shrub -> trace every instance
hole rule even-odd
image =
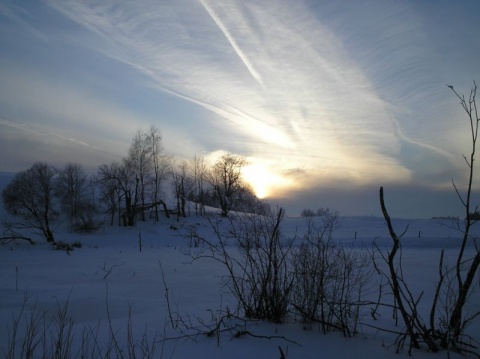
[[[295,311],[310,330],[314,323],[318,323],[324,333],[334,330],[341,330],[346,337],[355,334],[358,322],[360,308],[363,303],[363,293],[372,273],[370,262],[367,256],[348,250],[334,243],[332,239],[332,231],[337,220],[337,216],[327,216],[315,222],[312,218],[307,218],[307,232],[292,258],[292,265],[294,273],[294,283],[292,293],[292,305]]]
[[[229,226],[227,231],[220,231],[219,222],[211,223],[217,237],[218,245],[207,239],[199,237],[199,241],[204,246],[204,251],[193,255],[194,259],[205,257],[213,259],[224,265],[228,274],[225,280],[225,284],[237,300],[239,308],[246,317],[271,321],[277,323],[283,322],[287,314],[290,301],[290,293],[293,282],[292,274],[289,268],[289,258],[292,246],[292,241],[284,241],[280,232],[280,225],[284,218],[285,211],[281,208],[275,211],[269,210],[266,215],[240,215],[228,217]],[[239,250],[239,254],[232,254],[228,247],[228,243],[234,243]]]

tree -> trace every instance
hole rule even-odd
[[[151,138],[147,132],[137,131],[134,137],[126,160],[126,166],[130,167],[135,174],[135,179],[138,185],[139,207],[138,211],[140,215],[141,220],[145,221],[146,194],[147,190],[148,181],[153,169],[152,146]]]
[[[99,188],[100,202],[103,206],[107,206],[105,211],[110,215],[110,225],[113,225],[115,218],[115,214],[120,212],[119,211],[121,200],[121,196],[117,173],[118,169],[118,163],[113,163],[109,165],[105,164],[100,166],[95,177],[95,182]],[[120,214],[117,218],[120,226]]]
[[[11,214],[20,218],[20,222],[13,224],[17,229],[33,229],[39,231],[48,243],[55,243],[52,226],[52,222],[57,218],[59,213],[54,195],[54,179],[58,172],[54,167],[42,162],[37,162],[28,170],[17,173],[13,180],[4,190],[2,194],[5,209]]]
[[[196,214],[205,215],[205,210],[206,192],[205,185],[207,174],[207,167],[204,158],[200,157],[194,156],[190,163],[189,169],[190,175],[193,181],[192,195],[190,199],[195,203],[195,210]]]
[[[248,183],[242,182],[241,186],[239,190],[235,196],[235,201],[232,205],[232,209],[237,211],[255,214],[265,214],[268,209],[268,204],[257,197],[254,191],[252,186]]]
[[[169,216],[166,205],[161,199],[161,187],[167,176],[169,169],[169,158],[163,153],[163,149],[161,143],[161,134],[159,130],[156,126],[152,125],[149,130],[149,138],[151,145],[151,154],[153,170],[153,181],[152,202],[154,206],[154,215],[155,221],[159,221],[159,214],[158,207],[160,204],[163,206],[167,219]]]
[[[455,273],[458,290],[458,295],[452,311],[449,323],[449,329],[452,333],[453,339],[458,340],[464,328],[465,324],[473,318],[465,319],[462,314],[463,308],[465,305],[469,294],[472,288],[473,282],[480,266],[480,249],[476,246],[476,254],[473,258],[465,259],[465,250],[467,243],[473,241],[469,231],[476,220],[470,215],[472,207],[471,201],[474,172],[474,162],[480,119],[476,103],[476,97],[477,85],[475,81],[467,101],[463,95],[461,96],[454,90],[453,86],[447,85],[454,93],[458,98],[469,120],[471,141],[471,151],[468,159],[464,154],[464,158],[469,170],[466,194],[462,196],[454,182],[455,190],[465,210],[465,226],[463,232],[463,236],[455,267]],[[469,267],[464,271],[464,263],[469,263]]]
[[[79,214],[83,195],[86,193],[87,177],[80,165],[75,163],[68,163],[63,169],[59,171],[55,183],[55,193],[60,200],[60,204],[63,212],[69,219],[71,223],[76,219]]]
[[[146,211],[150,209],[154,215],[157,222],[159,218],[158,206],[162,205],[168,218],[168,211],[166,211],[166,205],[161,198],[161,187],[169,171],[169,164],[168,157],[163,154],[161,142],[161,133],[153,124],[148,131],[138,131],[133,138],[131,146],[129,150],[128,156],[125,160],[125,164],[132,170],[135,177],[137,202],[135,202],[136,215],[138,215],[142,221],[146,221]]]
[[[187,194],[192,186],[192,181],[188,174],[188,164],[186,161],[182,161],[181,163],[177,165],[174,163],[172,163],[172,176],[176,199],[177,203],[177,221],[180,217],[186,217],[186,204]]]
[[[99,185],[102,203],[107,206],[106,211],[110,216],[110,222],[113,226],[115,214],[118,214],[119,225],[132,226],[136,224],[137,219],[146,220],[146,215],[150,210],[150,218],[154,217],[157,222],[159,218],[158,206],[163,206],[166,216],[169,217],[165,202],[161,199],[161,187],[170,170],[170,164],[167,156],[162,153],[161,138],[160,132],[155,126],[151,126],[149,131],[139,131],[134,135],[127,157],[123,158],[121,163],[116,163],[100,166],[95,177],[95,183]]]
[[[129,160],[124,159],[123,163],[117,167],[116,176],[117,183],[121,194],[119,198],[123,199],[124,207],[120,209],[124,227],[125,226],[135,226],[138,200],[139,177],[135,175],[135,171]]]
[[[234,205],[237,198],[236,197],[242,190],[243,186],[241,174],[242,168],[246,165],[246,161],[244,157],[231,154],[225,154],[214,164],[209,177],[209,181],[212,186],[215,195],[220,207],[222,216],[226,217]]]
[[[97,175],[95,177],[95,182],[100,185],[100,197],[103,203],[107,205],[107,211],[110,215],[110,223],[113,224],[115,213],[118,213],[118,221],[119,225],[130,226],[134,226],[136,221],[137,206],[138,200],[138,184],[139,180],[128,160],[124,159],[122,163],[113,163],[109,165],[103,165],[99,167]]]
[[[55,194],[59,200],[63,214],[67,216],[72,229],[79,231],[87,231],[94,230],[97,226],[94,219],[95,213],[95,209],[92,184],[81,165],[74,163],[69,163],[59,172],[55,182]]]

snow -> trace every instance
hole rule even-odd
[[[170,307],[175,318],[180,317],[192,327],[202,327],[202,323],[213,326],[227,308],[234,309],[234,299],[221,284],[225,270],[217,263],[206,259],[192,262],[187,254],[189,242],[184,235],[193,227],[205,235],[211,229],[204,218],[194,216],[178,221],[164,218],[158,223],[141,223],[138,227],[130,229],[106,226],[95,234],[73,234],[59,227],[56,233],[57,241],[73,242],[80,241],[83,247],[69,252],[52,250],[50,246],[40,240],[36,246],[23,243],[0,246],[0,355],[6,355],[8,337],[12,334],[13,320],[19,316],[23,305],[26,312],[46,313],[46,319],[54,316],[63,305],[68,304],[68,315],[74,319],[74,343],[79,343],[85,328],[95,332],[100,345],[108,342],[110,324],[121,344],[127,351],[128,322],[131,318],[133,334],[137,343],[145,335],[149,340],[182,337],[158,343],[155,358],[280,358],[280,347],[288,358],[405,358],[409,355],[405,350],[396,355],[393,344],[395,336],[363,324],[354,338],[344,338],[341,333],[322,334],[319,330],[303,330],[301,323],[276,324],[258,321],[238,322],[254,335],[276,337],[269,339],[245,335],[234,339],[228,331],[212,337],[201,335],[191,338],[183,337],[191,331],[171,328],[166,296],[167,287]],[[440,250],[446,248],[447,256],[452,260],[460,235],[448,222],[428,219],[403,219],[393,221],[399,233],[409,226],[402,240],[405,275],[416,294],[425,289],[425,298],[429,297],[436,280]],[[335,240],[358,251],[370,251],[374,240],[381,247],[388,246],[390,239],[383,219],[374,217],[342,217],[339,226],[334,233]],[[301,233],[304,219],[287,217],[282,230],[287,234]],[[392,327],[393,320],[386,314],[375,321],[366,314],[361,321],[372,325]],[[460,356],[449,353],[432,354],[421,350],[412,352],[414,358],[453,358]],[[480,326],[476,323],[468,332],[478,341]],[[477,311],[480,298],[478,291],[470,301]],[[1,218],[8,216],[0,209]],[[138,244],[141,236],[142,251]]]

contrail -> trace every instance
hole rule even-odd
[[[395,132],[400,140],[428,149],[436,153],[441,155],[445,158],[451,161],[451,160],[455,158],[449,153],[446,151],[436,147],[422,142],[416,141],[413,139],[404,134],[399,123],[398,122],[395,118],[392,118],[392,123],[394,127]]]
[[[261,130],[255,132],[257,136],[260,136],[265,141],[278,145],[279,147],[291,149],[295,147],[288,135],[282,131],[259,120],[234,107],[227,105],[226,108],[221,108],[209,103],[193,97],[165,87],[159,86],[159,88],[168,93],[200,106],[213,112],[229,120],[234,122],[247,129],[256,128]]]
[[[205,1],[206,0],[201,0],[202,5],[222,32],[233,48],[255,80],[263,87],[263,81],[260,75],[255,69],[252,64],[247,57],[240,48],[233,37],[226,28],[218,17]]]
[[[116,156],[118,155],[104,149],[96,146],[83,141],[78,140],[72,137],[65,136],[58,134],[52,133],[51,131],[22,122],[18,123],[8,119],[0,115],[0,125],[7,126],[18,130],[31,132],[37,134],[43,135],[47,137],[56,138],[62,140],[71,142],[81,146],[85,147],[111,155],[113,154]]]

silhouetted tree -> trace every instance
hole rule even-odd
[[[241,170],[246,164],[245,158],[241,156],[230,154],[225,154],[214,164],[209,176],[209,181],[212,187],[217,200],[220,206],[222,216],[226,217],[237,199],[237,195],[242,191],[243,186],[241,174]]]
[[[80,164],[74,163],[68,163],[63,169],[59,171],[55,184],[55,194],[59,199],[63,214],[67,216],[72,229],[79,231],[87,231],[94,230],[96,226],[94,217],[96,213],[93,195],[94,191],[90,180]]]
[[[152,178],[153,186],[151,196],[154,211],[153,211],[155,220],[159,221],[159,215],[158,206],[162,204],[166,216],[169,217],[165,202],[161,198],[161,188],[163,183],[167,177],[169,169],[169,160],[168,156],[164,154],[161,142],[162,137],[160,131],[156,126],[152,125],[149,130],[149,134],[148,135],[150,143],[153,174]]]
[[[105,164],[100,166],[95,177],[95,182],[99,190],[99,196],[100,204],[106,208],[105,210],[110,216],[110,225],[114,225],[115,215],[118,214],[118,222],[120,226],[120,214],[119,210],[121,203],[121,194],[117,175],[118,167],[118,163],[113,163],[109,165]]]
[[[117,182],[120,189],[121,197],[123,200],[122,217],[124,227],[125,226],[135,226],[138,200],[139,177],[136,176],[135,169],[127,159],[124,159],[123,163],[118,166],[117,175]]]
[[[205,214],[205,210],[204,210],[206,198],[206,193],[207,167],[204,158],[200,157],[194,156],[190,163],[189,170],[190,175],[193,181],[193,187],[191,193],[190,199],[195,203],[195,210],[196,214]]]
[[[471,147],[469,158],[464,155],[469,171],[467,189],[465,194],[461,195],[458,189],[454,182],[454,187],[459,198],[464,208],[466,217],[461,246],[457,257],[455,269],[458,293],[449,321],[449,327],[451,337],[454,344],[458,342],[466,324],[474,318],[465,318],[463,315],[463,309],[466,303],[472,288],[475,288],[474,281],[477,275],[480,264],[480,248],[475,243],[476,253],[472,258],[465,258],[465,249],[468,243],[473,241],[469,230],[477,220],[470,215],[472,206],[472,193],[474,173],[474,163],[480,120],[480,116],[477,109],[476,100],[477,85],[474,80],[474,85],[470,92],[468,99],[458,94],[452,86],[447,85],[454,93],[460,101],[460,103],[468,118],[470,131]],[[466,269],[465,263],[469,263]],[[479,208],[477,205],[474,212]]]
[[[13,180],[7,186],[3,192],[3,200],[5,209],[11,214],[19,218],[20,221],[12,225],[16,228],[21,229],[33,229],[39,231],[48,243],[54,243],[54,236],[52,228],[52,222],[59,216],[58,205],[55,200],[54,193],[54,179],[58,172],[54,167],[42,162],[37,162],[28,170],[17,173]]]
[[[188,175],[188,165],[186,161],[183,161],[179,164],[172,163],[172,174],[173,184],[177,205],[177,220],[180,216],[182,217],[186,217],[186,204],[187,194],[193,186],[193,181]]]
[[[142,221],[145,221],[145,216],[146,200],[149,181],[153,171],[152,140],[148,132],[137,131],[133,139],[129,149],[128,156],[125,160],[125,166],[128,166],[130,170],[134,173],[137,186],[135,194],[138,196],[138,213]]]

